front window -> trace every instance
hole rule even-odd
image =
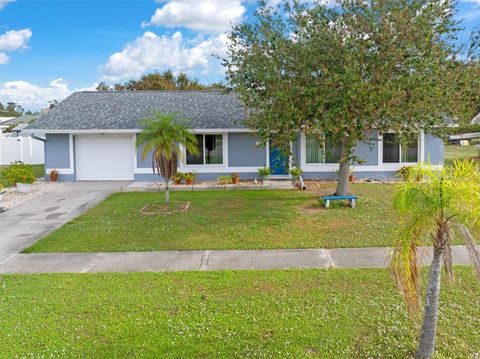
[[[401,143],[397,135],[392,133],[384,133],[383,136],[383,163],[414,163],[418,162],[418,136],[413,136],[406,141],[405,143]]]
[[[187,151],[186,159],[187,165],[204,165],[219,164],[223,164],[223,136],[216,134],[212,135],[208,134],[202,134],[200,135],[196,135],[197,141],[198,154],[194,155]]]
[[[306,138],[306,164],[332,164],[339,163],[341,158],[341,148],[339,140],[334,140],[328,137],[320,137],[313,135],[308,135]]]

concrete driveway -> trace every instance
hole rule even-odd
[[[64,224],[100,202],[110,194],[120,191],[131,182],[79,182],[77,183],[66,183],[56,191],[45,194],[8,211],[0,214],[0,265],[50,232]]]

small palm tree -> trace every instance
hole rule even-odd
[[[440,285],[441,265],[443,261],[448,281],[454,282],[451,244],[452,240],[452,232],[457,231],[465,241],[469,253],[475,268],[477,277],[480,281],[480,254],[477,249],[472,233],[480,228],[480,166],[475,161],[457,161],[441,170],[435,170],[429,165],[419,165],[413,168],[405,184],[400,187],[395,198],[395,206],[400,214],[401,222],[400,234],[392,255],[391,270],[404,297],[409,313],[419,316],[421,306],[420,267],[417,262],[417,247],[421,245],[433,246],[433,259],[431,264],[424,307],[423,319],[417,353],[417,358],[430,358],[434,355]]]
[[[191,133],[186,125],[187,119],[177,119],[174,114],[165,115],[155,110],[152,117],[144,119],[141,123],[143,127],[142,133],[138,134],[136,143],[137,147],[144,144],[145,145],[142,152],[142,158],[145,159],[152,152],[152,168],[154,173],[156,172],[164,178],[165,182],[165,203],[169,204],[169,182],[177,174],[178,161],[183,155],[180,146],[185,147],[188,152],[194,154],[198,154],[197,141],[195,135]]]

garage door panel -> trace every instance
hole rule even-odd
[[[77,180],[83,181],[108,180],[133,180],[133,144],[131,135],[86,135],[84,136],[76,136],[75,142],[76,164],[76,168]]]

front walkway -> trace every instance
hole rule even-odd
[[[244,190],[267,189],[277,190],[281,189],[288,190],[298,189],[290,180],[284,179],[286,180],[271,180],[252,182],[254,181],[243,181],[238,184],[232,184],[222,185],[215,181],[201,181],[192,185],[180,184],[182,185],[176,185],[172,183],[170,186],[170,191],[191,191],[214,190]],[[165,190],[165,183],[161,181],[146,182],[142,181],[135,181],[128,185],[124,190],[127,192],[138,192],[161,191]]]
[[[315,249],[271,250],[227,250],[183,251],[139,252],[79,253],[17,254],[0,265],[0,273],[6,274],[21,273],[40,273],[61,272],[80,273],[111,272],[137,272],[152,271],[157,272],[191,270],[260,269],[320,268],[380,268],[388,266],[389,248],[352,248],[350,249]],[[453,251],[454,265],[470,265],[469,256],[464,246],[454,246]],[[429,265],[431,258],[431,249],[421,248],[422,264]]]

